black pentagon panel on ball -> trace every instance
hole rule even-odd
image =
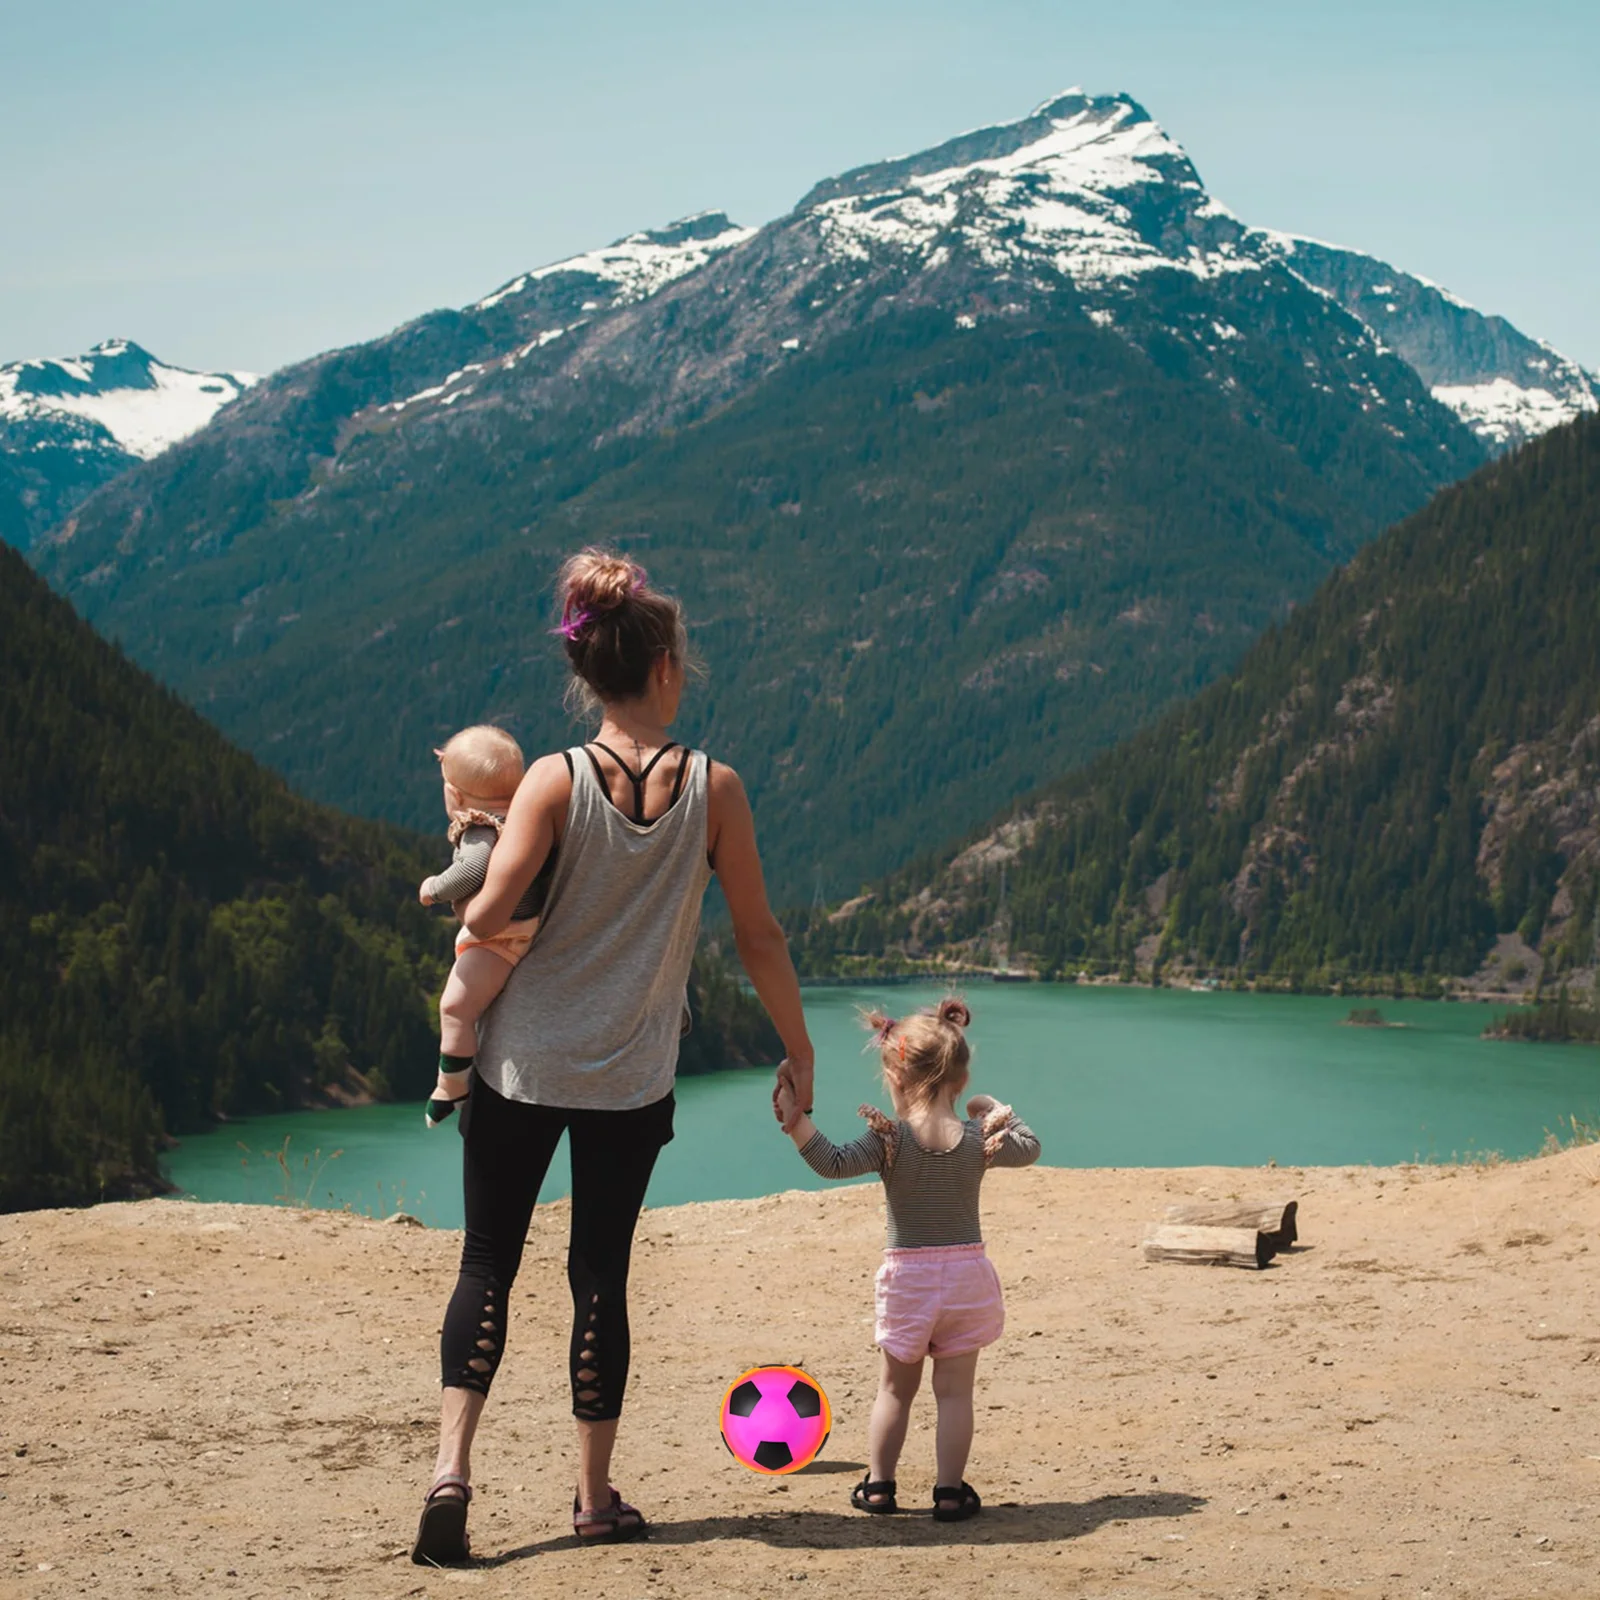
[[[732,1393],[728,1402],[728,1410],[731,1415],[746,1418],[750,1416],[761,1399],[761,1391],[753,1382],[747,1381],[740,1384]]]
[[[787,1397],[795,1413],[800,1417],[809,1418],[819,1415],[821,1411],[821,1396],[811,1384],[797,1380],[790,1389]]]
[[[753,1458],[758,1465],[769,1471],[777,1471],[789,1465],[794,1460],[789,1446],[785,1442],[768,1440],[761,1443],[754,1452]]]

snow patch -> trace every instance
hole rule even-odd
[[[121,450],[141,459],[153,458],[206,425],[218,410],[259,380],[257,374],[197,372],[165,365],[124,340],[109,340],[82,357],[22,361],[0,368],[0,420],[38,425],[71,418],[101,428]],[[93,440],[73,439],[73,449],[93,448]],[[110,373],[100,373],[101,363],[116,363]]]
[[[1542,387],[1523,387],[1502,376],[1479,384],[1434,386],[1431,394],[1483,437],[1502,445],[1527,439],[1600,408],[1595,396],[1585,390],[1572,390],[1565,399]]]
[[[713,257],[748,241],[757,230],[732,226],[708,238],[690,238],[678,243],[663,243],[648,232],[634,233],[607,247],[569,258],[524,274],[477,303],[474,309],[487,310],[524,291],[532,284],[560,274],[582,274],[614,286],[612,305],[628,304],[648,298],[672,282],[706,264]],[[591,300],[584,309],[598,306]],[[685,218],[683,224],[697,219]]]

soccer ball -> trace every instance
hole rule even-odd
[[[748,1370],[730,1385],[722,1402],[721,1431],[725,1445],[741,1464],[766,1476],[798,1471],[814,1459],[831,1432],[831,1409],[820,1384],[796,1367],[770,1366]]]

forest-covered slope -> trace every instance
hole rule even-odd
[[[217,1115],[291,1107],[357,1071],[375,1094],[422,1095],[432,1081],[437,1042],[431,1008],[449,957],[449,927],[416,905],[416,882],[439,865],[443,845],[310,805],[126,660],[46,589],[15,552],[0,547],[0,1211],[146,1192],[157,1184],[162,1135],[202,1126]],[[695,976],[696,1030],[684,1044],[684,1071],[775,1057],[770,1028],[714,957]]]
[[[1249,653],[1238,671],[954,851],[923,861],[852,904],[809,917],[804,946],[811,969],[826,972],[866,961],[932,957],[989,964],[1003,944],[1010,959],[1048,974],[1188,968],[1319,984],[1363,974],[1471,975],[1502,936],[1518,935],[1551,980],[1593,962],[1600,886],[1600,418],[1569,425],[1479,471],[1363,551]]]

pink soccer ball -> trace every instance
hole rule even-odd
[[[831,1432],[831,1409],[820,1384],[796,1367],[770,1366],[748,1370],[729,1386],[722,1403],[721,1432],[727,1448],[741,1464],[763,1475],[777,1475],[799,1470],[814,1459]]]

